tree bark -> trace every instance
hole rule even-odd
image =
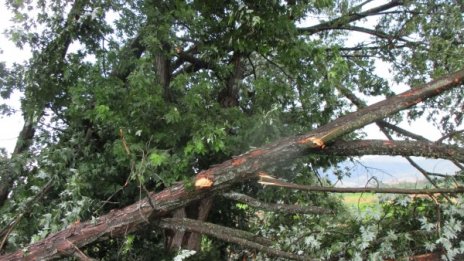
[[[346,25],[350,23],[364,18],[368,16],[374,15],[392,8],[403,5],[403,2],[399,0],[394,0],[383,5],[358,13],[354,12],[349,14],[317,25],[304,28],[298,28],[300,33],[309,34],[313,34],[334,28]]]
[[[213,199],[214,198],[210,197],[200,201],[198,208],[198,214],[196,218],[197,221],[202,222],[206,221],[210,211],[213,205]],[[201,246],[201,234],[197,232],[191,232],[188,238],[187,247],[187,249],[192,250],[199,251]]]
[[[239,100],[238,94],[239,88],[238,84],[244,73],[242,61],[242,56],[239,52],[235,51],[233,55],[231,60],[231,64],[233,67],[232,71],[229,74],[227,78],[225,83],[225,87],[220,91],[218,97],[218,101],[221,105],[221,106],[225,108],[238,106]]]
[[[464,193],[464,187],[450,188],[422,189],[413,189],[391,188],[364,187],[360,188],[356,187],[332,187],[320,186],[304,185],[292,183],[276,179],[262,172],[259,183],[268,186],[274,186],[306,191],[313,192],[323,192],[346,193],[376,193],[399,194],[409,194],[413,195],[422,194],[426,194],[430,195],[437,194],[449,194]]]
[[[306,256],[289,253],[271,247],[272,242],[249,232],[225,227],[205,222],[201,222],[196,220],[167,218],[162,220],[158,225],[165,228],[172,228],[183,229],[194,232],[213,236],[227,242],[234,243],[245,246],[245,247],[258,250],[271,256],[287,258],[288,259],[309,261],[314,260]]]
[[[460,162],[464,162],[464,149],[457,146],[448,145],[422,141],[407,141],[403,140],[399,141],[389,140],[359,140],[355,141],[337,141],[331,144],[324,149],[316,152],[320,154],[339,156],[356,156],[371,155],[412,156],[432,158],[438,158],[452,160],[456,160]]]
[[[155,64],[157,79],[159,83],[163,90],[164,99],[168,102],[172,102],[173,97],[169,87],[171,79],[171,63],[170,58],[166,55],[169,51],[169,44],[163,44],[155,54]]]
[[[199,173],[191,182],[198,184],[206,180],[208,185],[195,187],[191,185],[177,184],[158,193],[151,193],[148,197],[122,209],[114,210],[93,220],[75,224],[40,241],[13,253],[1,256],[0,260],[47,260],[58,257],[72,255],[76,250],[105,236],[122,236],[128,233],[141,229],[157,219],[176,209],[183,207],[193,202],[229,190],[232,185],[245,182],[257,178],[256,173],[271,166],[283,164],[316,150],[324,149],[326,143],[363,126],[410,107],[424,100],[438,95],[449,89],[460,85],[464,79],[464,69],[377,103],[355,112],[349,114],[304,135],[285,138],[258,149],[252,150]],[[151,207],[149,200],[153,202],[155,207]]]
[[[183,243],[185,234],[185,230],[180,229],[180,230],[173,229],[172,231],[171,229],[171,235],[167,240],[166,249],[168,249],[171,251],[175,251],[181,248]],[[186,213],[185,208],[181,208],[176,210],[173,212],[173,218],[179,219],[187,217]]]

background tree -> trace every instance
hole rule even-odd
[[[160,201],[164,192],[185,189],[185,202],[162,206],[155,200],[140,201],[151,207],[151,224],[132,224],[137,218],[129,219],[125,232],[112,226],[111,234],[124,236],[98,240],[101,235],[85,238],[81,244],[49,256],[75,256],[81,259],[91,257],[106,260],[170,259],[179,248],[200,251],[192,259],[222,259],[265,254],[284,258],[305,259],[309,256],[330,259],[394,258],[430,252],[446,255],[450,259],[463,252],[461,224],[463,216],[461,196],[452,195],[413,200],[407,197],[387,198],[378,208],[356,215],[346,210],[337,196],[325,193],[296,192],[285,187],[304,189],[309,185],[330,186],[330,181],[318,177],[317,170],[334,166],[351,156],[377,154],[447,158],[463,169],[462,135],[458,128],[462,124],[463,98],[462,86],[442,94],[442,90],[461,83],[463,73],[450,74],[463,67],[462,3],[445,1],[394,1],[383,3],[364,1],[134,1],[67,1],[7,1],[18,25],[7,32],[18,46],[30,46],[34,55],[27,63],[1,68],[1,97],[8,97],[15,90],[23,91],[22,110],[25,123],[12,156],[2,155],[0,163],[1,251],[8,252],[20,249],[65,228],[81,228],[78,220],[103,220],[96,218],[108,212],[107,218],[114,218],[147,196]],[[387,80],[373,71],[380,61],[392,66],[396,82],[415,87],[445,75],[441,82],[425,85],[424,89],[438,86],[433,93],[441,95],[413,108],[408,107],[433,95],[412,92],[387,100],[383,106],[371,107],[336,121],[339,117],[367,106],[361,98],[395,96]],[[424,115],[442,131],[444,138],[435,143],[397,127],[400,122],[414,120]],[[209,179],[208,168],[214,177],[230,177],[235,185],[223,186],[241,194],[227,193],[219,188],[212,193],[195,189],[192,180]],[[462,171],[455,176],[438,178],[421,170],[435,189],[422,192],[459,192]],[[390,142],[350,142],[364,137],[363,132],[354,131],[374,120]],[[244,175],[250,169],[260,170],[261,183],[280,186],[264,188]],[[370,35],[370,39],[351,45],[345,43],[351,32]],[[312,144],[313,153],[303,157],[301,148],[292,144]],[[265,150],[279,153],[261,156],[256,148],[270,143]],[[316,139],[300,138],[296,135],[310,132]],[[399,138],[420,141],[394,143]],[[237,176],[248,182],[237,184]],[[286,184],[267,175],[283,178]],[[254,159],[255,167],[244,161]],[[315,25],[303,26],[306,19]],[[240,174],[242,164],[249,169]],[[157,219],[171,215],[173,219]],[[219,178],[214,184],[224,184]]]

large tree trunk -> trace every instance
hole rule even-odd
[[[163,90],[164,98],[166,102],[172,102],[173,97],[169,87],[171,79],[171,67],[170,62],[171,64],[170,58],[166,55],[169,51],[169,45],[164,43],[162,47],[155,55],[155,63],[157,79]]]
[[[278,164],[284,164],[291,160],[314,151],[323,149],[327,143],[339,137],[363,126],[381,119],[414,105],[428,98],[436,96],[453,87],[460,85],[464,79],[464,69],[440,79],[431,82],[344,116],[322,127],[304,135],[286,138],[258,149],[243,154],[199,173],[192,182],[197,186],[193,188],[182,184],[177,184],[158,193],[153,193],[146,198],[122,209],[111,211],[107,214],[93,220],[74,224],[69,227],[27,247],[7,255],[1,256],[0,260],[47,260],[61,256],[72,255],[82,247],[99,239],[104,236],[122,236],[147,226],[152,222],[174,210],[188,205],[194,202],[228,190],[232,185],[256,178],[259,171]]]
[[[242,61],[242,55],[236,51],[233,55],[230,63],[232,67],[232,69],[225,81],[225,85],[218,95],[218,101],[222,107],[226,108],[231,107],[235,107],[239,105],[239,82],[243,77],[244,71]]]

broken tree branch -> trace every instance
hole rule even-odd
[[[393,137],[388,132],[386,128],[388,127],[393,130],[400,134],[408,137],[412,137],[418,140],[424,141],[428,141],[427,139],[421,136],[412,133],[396,126],[392,125],[387,122],[383,120],[377,120],[376,124],[388,139],[388,140],[393,141]],[[363,108],[367,106],[363,101],[358,98],[348,89],[339,85],[339,90],[359,108]],[[411,157],[403,155],[407,161],[421,173],[434,187],[438,188],[438,186],[434,180],[430,177],[429,173],[422,168],[417,164],[414,161]],[[456,166],[460,167],[461,165],[454,157],[450,159]],[[450,200],[448,197],[447,199],[449,202]]]
[[[300,136],[289,137],[243,154],[201,172],[192,181],[203,179],[211,182],[210,186],[202,188],[192,188],[183,184],[177,184],[158,193],[152,193],[148,196],[154,203],[154,209],[149,203],[147,198],[121,209],[113,210],[106,214],[92,220],[75,224],[68,228],[50,235],[46,238],[10,254],[1,256],[0,260],[47,260],[72,253],[73,249],[71,245],[62,242],[70,242],[75,246],[80,248],[95,241],[104,236],[122,236],[134,231],[144,228],[147,224],[146,220],[159,218],[176,209],[187,205],[197,200],[228,190],[235,184],[242,183],[255,178],[257,172],[268,167],[286,163],[292,160],[324,147],[326,143],[334,140],[354,130],[410,107],[426,99],[439,95],[453,87],[460,86],[464,79],[464,69],[456,72],[377,103],[360,110],[341,117],[324,126]]]

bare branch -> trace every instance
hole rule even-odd
[[[432,158],[455,159],[464,163],[464,149],[451,145],[437,144],[432,142],[418,141],[409,141],[403,140],[399,141],[391,140],[358,140],[354,141],[337,141],[316,152],[320,154],[343,156],[383,155],[418,156]]]
[[[383,128],[388,128],[404,136],[413,138],[414,139],[424,141],[428,141],[427,139],[421,136],[408,131],[389,123],[383,120],[380,120],[375,123],[382,129]],[[346,97],[356,106],[359,108],[363,108],[367,106],[367,104],[356,96],[355,94],[345,87],[341,86],[337,86],[336,88]]]
[[[252,233],[246,231],[230,228],[210,223],[184,218],[180,219],[170,218],[160,220],[159,226],[163,228],[176,229],[180,230],[183,229],[188,231],[195,232],[215,237],[224,241],[241,245],[242,246],[257,250],[267,254],[270,256],[287,258],[294,260],[304,260],[308,261],[313,259],[306,256],[298,255],[291,253],[282,251],[277,249],[271,248],[272,241],[258,236]]]
[[[405,137],[409,137],[416,140],[421,141],[426,141],[428,142],[429,140],[422,136],[411,132],[392,124],[385,121],[379,121],[377,122],[376,122],[379,127],[387,128],[394,131],[399,134]]]
[[[458,131],[454,131],[447,134],[442,137],[436,141],[434,142],[437,143],[441,143],[445,140],[451,138],[456,135],[463,133],[464,133],[464,130],[456,130]]]
[[[446,193],[450,194],[453,193],[464,193],[464,187],[450,188],[423,189],[412,189],[390,188],[380,188],[368,187],[360,188],[324,187],[318,186],[304,185],[287,182],[274,178],[270,176],[263,177],[261,176],[259,183],[270,186],[275,186],[307,191],[312,192],[322,192],[345,193],[375,193],[398,194],[432,194],[439,193],[441,194]]]
[[[345,25],[347,26],[341,26],[327,27],[320,31],[337,30],[344,30],[348,31],[359,32],[367,34],[369,34],[378,38],[385,39],[389,41],[391,41],[395,40],[407,43],[407,44],[411,45],[416,44],[397,35],[390,35],[384,32],[376,30],[363,27],[355,26],[351,26]]]
[[[327,22],[324,22],[314,26],[302,28],[297,28],[301,33],[310,34],[314,34],[323,31],[327,30],[327,28],[334,28],[346,25],[354,21],[356,21],[369,16],[378,14],[380,12],[402,5],[402,1],[398,0],[393,0],[393,1],[377,7],[358,13],[350,13],[346,15],[340,17]]]
[[[245,203],[253,207],[269,211],[296,214],[331,214],[332,211],[319,207],[315,206],[305,206],[282,204],[276,204],[266,203],[246,195],[234,192],[228,192],[221,195],[227,198]]]

